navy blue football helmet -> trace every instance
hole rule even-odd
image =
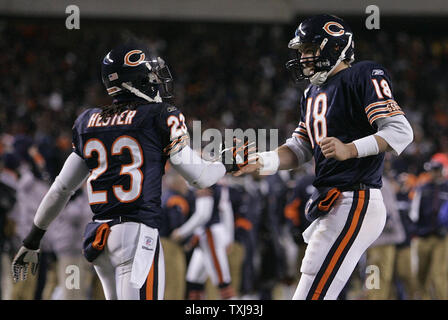
[[[286,62],[286,68],[291,71],[295,80],[299,82],[305,79],[310,79],[313,84],[319,85],[326,81],[328,75],[340,62],[345,60],[349,63],[354,62],[354,47],[353,34],[349,26],[341,19],[335,16],[325,14],[311,17],[300,24],[295,33],[295,37],[289,42],[288,47],[297,51],[297,58]],[[310,49],[314,52],[313,56],[308,57],[301,59],[301,51]],[[312,63],[314,71],[308,74],[305,70]]]
[[[128,42],[111,50],[102,60],[102,80],[109,95],[116,96],[127,93],[131,93],[150,102],[158,101],[162,98],[172,98],[172,85],[173,79],[169,69],[164,60],[151,53],[149,49],[144,44],[136,42]]]

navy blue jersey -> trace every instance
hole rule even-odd
[[[340,161],[333,159],[326,159],[322,153],[319,145],[324,137],[336,137],[344,143],[348,143],[367,136],[377,132],[375,120],[404,113],[395,101],[392,92],[391,80],[385,68],[378,64],[368,61],[363,61],[339,72],[330,78],[321,86],[310,85],[304,92],[301,103],[301,115],[299,125],[293,134],[311,144],[316,166],[315,173],[316,177],[313,183],[315,187],[347,187],[357,183],[363,183],[374,188],[380,188],[382,184],[381,179],[383,167],[384,154],[360,158],[356,158]]]
[[[211,190],[214,203],[213,204],[213,209],[211,217],[205,225],[207,228],[214,224],[218,223],[221,221],[220,216],[220,210],[219,206],[221,198],[221,193],[222,187],[219,185],[214,185],[209,188]]]
[[[185,195],[183,195],[178,192],[172,190],[168,190],[162,194],[162,210],[163,208],[162,222],[160,228],[159,233],[161,237],[167,237],[171,234],[173,230],[181,226],[188,218],[194,212],[195,206],[194,200],[195,200],[194,194],[191,190]]]
[[[423,237],[430,235],[446,235],[446,230],[439,220],[439,215],[440,209],[444,202],[448,201],[448,182],[436,183],[432,181],[424,184],[417,189],[421,194],[420,203],[418,209],[419,214],[416,224],[416,234]]]
[[[288,202],[285,208],[284,213],[286,218],[290,220],[293,226],[303,232],[308,226],[310,224],[305,215],[305,210],[306,204],[309,199],[315,190],[314,185],[313,187],[312,183],[314,179],[314,175],[307,174],[297,179],[294,189],[292,197]]]
[[[252,222],[248,219],[247,214],[247,205],[244,200],[245,191],[243,187],[239,185],[233,185],[229,187],[229,197],[234,215],[235,233],[235,240],[239,242],[243,243],[246,232],[250,231],[253,227]]]
[[[411,201],[409,198],[409,193],[406,191],[401,191],[396,194],[399,213],[400,215],[401,222],[405,230],[406,237],[404,241],[398,245],[401,247],[410,246],[412,237],[416,234],[416,223],[412,221],[409,216],[409,212],[411,207]]]
[[[168,157],[164,150],[173,138],[186,132],[185,119],[177,108],[165,103],[152,103],[138,106],[135,110],[128,110],[102,120],[100,114],[102,110],[98,108],[89,109],[82,113],[75,122],[73,129],[73,138],[74,152],[84,159],[90,171],[90,175],[87,181],[87,189],[91,208],[94,214],[94,219],[109,219],[123,216],[135,219],[151,227],[159,228],[161,217],[161,181],[166,161]]]

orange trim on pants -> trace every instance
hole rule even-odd
[[[158,290],[159,282],[158,284],[159,277],[158,273],[159,263],[159,257],[160,243],[158,238],[152,264],[145,282],[146,282],[146,287],[145,285],[140,289],[141,293],[141,300],[155,300],[159,299],[158,294]]]
[[[212,256],[213,262],[215,266],[216,271],[217,271],[219,285],[220,284],[224,282],[221,268],[217,257],[214,243],[213,236],[210,229],[208,227],[206,230],[207,241],[209,245]]]
[[[152,265],[148,274],[146,282],[146,300],[153,300],[154,279],[154,269],[155,261],[153,261]]]
[[[359,191],[359,196],[358,201],[351,224],[346,234],[342,240],[330,261],[330,262],[318,284],[318,285],[312,297],[312,300],[318,300],[323,289],[339,258],[352,237],[357,226],[364,203],[365,199],[365,191]]]

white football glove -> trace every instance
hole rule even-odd
[[[40,249],[34,250],[29,249],[24,246],[22,246],[19,250],[14,259],[12,263],[12,273],[13,279],[15,283],[19,281],[25,281],[27,278],[29,265],[31,264],[31,272],[34,276],[36,273],[38,268],[40,256]]]

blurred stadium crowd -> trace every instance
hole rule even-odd
[[[8,19],[0,21],[0,152],[1,156],[0,197],[1,299],[103,299],[101,288],[92,268],[81,256],[81,239],[84,226],[92,218],[85,192],[79,191],[49,230],[42,247],[43,259],[37,276],[19,284],[12,284],[10,276],[10,261],[30,227],[37,207],[71,150],[71,129],[75,118],[86,108],[110,103],[100,80],[99,61],[117,41],[119,32],[128,30],[147,41],[167,62],[175,79],[175,95],[173,103],[181,109],[190,125],[193,120],[201,120],[202,130],[209,128],[278,128],[280,145],[292,133],[299,119],[298,103],[303,87],[294,86],[284,66],[292,53],[286,46],[295,29],[295,25],[272,25],[160,22],[83,22],[80,30],[68,31],[60,21]],[[385,66],[392,75],[394,96],[414,128],[415,140],[399,158],[389,156],[386,164],[384,194],[389,218],[383,234],[365,256],[340,299],[448,299],[448,259],[447,216],[448,186],[445,173],[448,168],[448,136],[447,89],[448,37],[421,30],[420,34],[392,31],[355,30],[356,60],[373,60]],[[240,199],[232,203],[235,226],[233,244],[228,250],[233,286],[238,297],[254,299],[290,299],[297,283],[300,260],[305,246],[300,234],[308,226],[302,212],[312,189],[312,164],[300,169],[267,177],[251,176],[225,179],[223,184],[241,193]],[[175,285],[167,278],[166,299],[186,298],[182,276]],[[78,266],[82,276],[79,289],[67,289],[67,266]],[[369,265],[380,269],[380,288],[367,289],[368,282],[372,280]],[[189,254],[171,257],[168,248],[166,267],[186,263]],[[175,186],[167,182],[163,189],[179,193]],[[167,246],[182,246],[170,243],[169,230],[165,230]],[[220,298],[208,286],[208,298]]]

